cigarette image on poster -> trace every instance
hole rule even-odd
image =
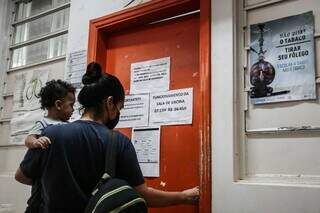
[[[314,47],[314,19],[312,11],[303,14],[292,16],[250,26],[251,35],[250,54],[250,69],[246,76],[250,85],[250,96],[252,104],[259,104],[288,101],[292,101],[312,99],[316,99],[315,70]]]

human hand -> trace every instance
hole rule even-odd
[[[39,148],[46,149],[50,146],[48,145],[52,143],[51,142],[49,138],[45,136],[43,136],[39,137],[39,138],[35,140],[33,144],[34,148]]]
[[[197,187],[196,187],[182,191],[182,193],[184,196],[185,203],[190,204],[198,204],[200,192],[199,189],[198,185]]]

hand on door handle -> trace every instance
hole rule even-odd
[[[199,188],[198,186],[196,187],[182,191],[182,192],[185,196],[186,205],[187,204],[198,204],[199,200],[200,190],[199,192]]]

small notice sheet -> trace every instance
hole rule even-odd
[[[72,52],[70,53],[68,61],[68,66],[66,76],[66,80],[76,87],[79,88],[81,87],[82,77],[85,72],[86,72],[87,60],[87,50],[79,50],[81,51]]]
[[[16,75],[15,82],[15,86],[13,98],[12,117],[10,124],[10,142],[13,144],[20,144],[24,143],[24,140],[28,133],[33,127],[36,121],[41,119],[44,115],[44,111],[40,109],[39,94],[42,87],[46,85],[47,79],[48,81],[49,70],[35,70],[31,72],[27,72]]]
[[[132,128],[132,141],[136,151],[139,164],[143,174],[146,177],[159,177],[160,173],[159,168],[160,170],[160,127],[150,127],[146,128]]]
[[[130,90],[130,94],[148,93],[152,92],[169,91],[170,73],[170,57],[166,57],[158,59],[140,62],[135,63],[131,64],[131,75]]]
[[[150,118],[149,125],[171,125],[188,124],[192,124],[193,100],[193,88],[187,88],[185,89],[173,90],[166,92],[157,93],[151,94],[150,101]]]
[[[141,94],[139,95],[127,95],[125,98],[124,107],[121,111],[119,122],[116,127],[117,128],[138,127],[144,126],[148,126],[149,110],[149,94]]]

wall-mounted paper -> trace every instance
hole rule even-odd
[[[79,88],[81,87],[82,77],[85,72],[86,72],[87,60],[87,50],[81,50],[79,51],[78,51],[70,53],[68,60],[67,71],[66,76],[66,80],[76,87]]]
[[[148,93],[152,92],[169,91],[170,75],[170,57],[166,57],[158,59],[140,62],[135,63],[131,64],[131,73],[130,90],[130,94]]]
[[[149,125],[167,125],[188,124],[192,124],[193,99],[193,88],[189,88],[185,89],[173,90],[171,91],[151,94],[150,101],[150,118]]]
[[[160,127],[149,127],[147,128],[136,128],[132,129],[132,141],[136,151],[138,160],[143,174],[146,177],[159,177],[160,175],[159,169],[160,167]]]
[[[36,121],[40,120],[44,117],[45,113],[42,109],[38,109],[36,110],[35,110],[15,112],[12,113],[12,118],[10,124],[10,131],[11,129],[10,138],[10,143],[13,144],[24,144],[24,141],[27,135],[31,130],[34,126]]]
[[[13,101],[12,118],[10,124],[10,128],[11,144],[22,144],[26,135],[32,128],[37,120],[40,120],[44,115],[44,111],[40,109],[39,94],[41,89],[46,83],[48,79],[49,70],[35,70],[31,72],[22,73],[17,75],[15,81],[15,88],[14,92]]]
[[[250,83],[250,96],[252,104],[262,104],[279,102],[316,99],[315,49],[314,34],[314,15],[312,11],[305,13],[287,17],[253,25],[250,26],[251,35],[250,58],[250,72],[247,72],[247,82]]]
[[[119,122],[115,128],[135,127],[148,126],[149,106],[149,94],[141,94],[139,95],[127,95],[125,98],[124,107],[121,111]]]

